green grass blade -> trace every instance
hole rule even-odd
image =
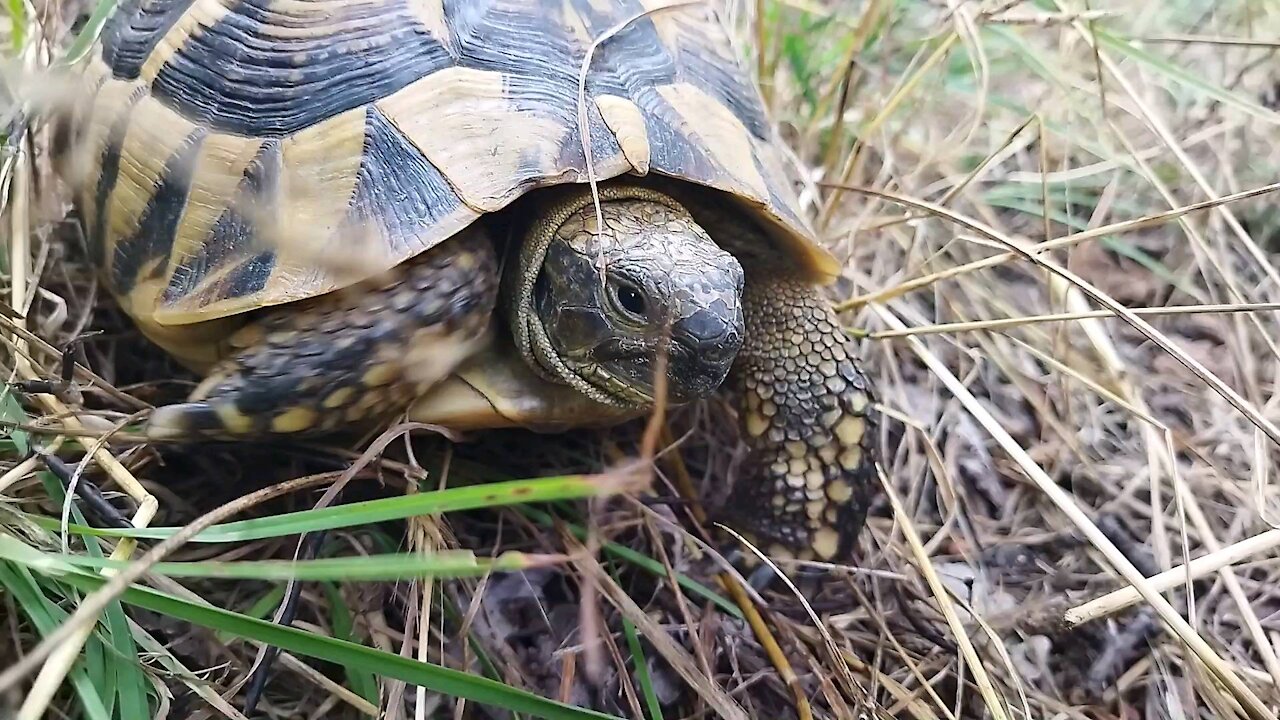
[[[357,665],[372,673],[428,688],[433,691],[550,720],[623,720],[614,716],[566,705],[492,680],[337,639],[317,635],[291,627],[285,627],[230,611],[194,603],[150,589],[134,586],[122,593],[122,602],[218,631],[226,632],[254,641],[277,646],[292,653],[312,657],[342,665]],[[59,581],[87,591],[97,590],[106,582],[106,578],[71,570],[60,576]]]
[[[557,556],[530,555],[516,552],[505,553],[494,559],[479,558],[469,550],[447,550],[428,554],[410,553],[301,560],[275,560],[220,562],[163,562],[155,564],[151,569],[154,574],[177,577],[272,580],[335,581],[391,581],[428,577],[444,578],[477,577],[492,572],[518,571],[545,564]],[[58,556],[59,560],[78,567],[95,569],[128,567],[128,562],[91,558]],[[4,556],[5,540],[0,535],[0,557]]]
[[[600,495],[610,490],[610,481],[590,476],[571,475],[485,484],[393,497],[225,523],[208,528],[193,538],[191,542],[214,543],[242,542],[405,519],[414,516],[528,503],[578,499]],[[69,531],[79,535],[160,539],[172,536],[180,528],[164,527],[136,529],[108,529],[74,525]],[[57,520],[26,514],[26,519],[47,529],[56,529]]]
[[[7,386],[0,390],[0,419],[8,423],[26,424],[29,420],[22,407]],[[30,450],[29,436],[27,432],[17,429],[8,429],[4,439],[16,447],[18,455],[25,456]]]
[[[76,38],[58,63],[65,66],[74,64],[84,57],[94,45],[100,35],[104,24],[118,5],[118,0],[99,0],[93,12]]]
[[[330,610],[330,631],[334,638],[349,642],[355,642],[351,612],[338,586],[334,583],[324,583],[323,586]],[[379,707],[379,692],[376,676],[357,665],[344,665],[349,688],[376,707]]]
[[[242,613],[248,616],[259,619],[269,617],[283,600],[286,588],[284,583],[279,583],[274,585]],[[228,646],[235,636],[225,633],[219,632],[214,634],[220,643]]]
[[[637,681],[645,698],[650,720],[664,720],[660,702],[657,696],[647,662],[640,640],[633,623],[624,617],[622,621],[629,649],[633,659]]]
[[[99,686],[110,713],[116,713],[117,701],[119,718],[149,717],[151,713],[147,701],[148,683],[138,660],[139,654],[122,607],[117,601],[108,605],[104,612],[97,632],[87,640],[85,650],[86,667],[92,673],[91,677],[100,677]],[[95,540],[84,544],[88,557],[53,555],[54,562],[76,560],[100,565],[107,562]],[[65,491],[60,481],[48,472],[41,472],[39,476],[48,496],[59,504],[65,501]],[[79,508],[73,505],[71,509],[71,517],[79,523],[85,522]],[[0,545],[7,547],[16,542],[12,537],[0,533]]]
[[[11,50],[14,55],[20,54],[26,42],[28,19],[24,0],[7,0],[6,11],[10,21],[10,40]]]
[[[119,718],[147,717],[151,715],[147,700],[148,682],[138,662],[139,653],[122,606],[116,601],[107,607],[103,616],[105,653],[106,671],[111,675],[119,710]],[[63,489],[59,481],[46,472],[42,474],[42,478],[52,497],[65,498]],[[85,544],[88,561],[104,561],[103,553],[95,540]],[[77,521],[83,523],[84,519],[78,508],[72,507],[72,515]],[[86,650],[93,648],[98,643],[89,643]]]
[[[47,635],[66,619],[67,613],[49,600],[28,570],[15,563],[0,561],[0,588],[11,595],[40,634]],[[112,720],[111,712],[97,686],[91,681],[84,667],[74,666],[69,673],[69,680],[79,700],[83,715],[88,720]]]
[[[143,718],[152,716],[147,699],[147,680],[139,664],[139,653],[129,630],[128,623],[123,610],[119,603],[113,603],[104,614],[109,639],[108,660],[115,674],[119,713],[122,718]]]
[[[1182,68],[1158,56],[1139,48],[1128,41],[1100,29],[1095,29],[1094,34],[1100,45],[1107,47],[1143,65],[1180,84],[1189,87],[1265,122],[1275,125],[1280,125],[1280,115],[1245,96],[1230,91],[1220,86],[1204,80],[1198,75]]]

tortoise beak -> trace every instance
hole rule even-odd
[[[707,397],[717,390],[724,381],[743,343],[744,327],[741,311],[734,307],[735,312],[721,312],[722,308],[703,308],[676,323],[672,329],[672,347],[668,372],[670,396],[680,403]]]

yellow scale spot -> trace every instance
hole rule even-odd
[[[808,447],[804,442],[798,441],[787,441],[785,446],[789,455],[793,458],[804,458],[808,451]]]
[[[795,488],[803,488],[805,485],[805,479],[802,475],[793,473],[786,476],[786,482],[788,486]]]
[[[238,410],[233,404],[225,403],[215,405],[215,412],[226,429],[234,434],[244,434],[250,432],[253,427],[252,419]]]
[[[821,468],[813,468],[808,471],[805,476],[806,486],[811,489],[818,489],[822,487],[825,481],[825,476]]]
[[[390,363],[381,363],[370,368],[362,377],[362,383],[368,387],[380,387],[391,383],[399,375],[399,368]]]
[[[381,393],[374,392],[370,392],[361,397],[351,408],[358,413],[357,417],[362,418],[369,416],[376,407],[382,403],[383,398]]]
[[[864,393],[856,393],[851,402],[851,408],[854,413],[862,413],[866,408],[868,404],[868,396]]]
[[[774,544],[769,549],[768,555],[775,560],[789,560],[794,559],[794,554],[787,548],[779,544]]]
[[[255,346],[263,343],[266,338],[266,330],[260,324],[249,324],[235,331],[226,341],[228,347],[241,349]]]
[[[756,412],[748,412],[745,417],[746,423],[746,430],[751,436],[758,437],[764,434],[769,426],[769,420]]]
[[[349,387],[345,387],[334,391],[327,396],[322,402],[323,407],[333,409],[341,407],[347,404],[355,394],[354,388]]]
[[[809,518],[815,520],[821,517],[826,505],[826,503],[820,500],[806,502],[806,513]]]
[[[293,344],[298,335],[297,331],[290,329],[274,331],[266,335],[265,341],[267,344],[280,346]]]
[[[317,419],[317,414],[313,409],[305,407],[294,407],[278,415],[272,419],[271,428],[273,432],[282,433],[300,432],[314,426]]]
[[[830,560],[835,556],[839,546],[839,535],[833,528],[823,528],[816,531],[813,536],[812,547],[815,552],[824,560]]]
[[[792,475],[799,476],[801,484],[803,484],[803,476],[808,469],[807,463],[802,458],[793,458],[789,463],[788,468],[789,474]]]
[[[860,448],[856,447],[850,447],[838,456],[841,467],[849,471],[857,470],[861,464],[862,454]]]
[[[853,492],[852,486],[848,483],[842,480],[834,480],[827,486],[826,491],[827,496],[832,502],[842,503],[851,499]]]
[[[819,448],[817,452],[819,457],[823,463],[829,464],[835,462],[838,452],[838,448],[833,444],[829,443]]]
[[[834,430],[841,443],[847,446],[851,446],[857,444],[861,439],[865,431],[865,421],[860,417],[850,415],[844,418],[835,426]]]

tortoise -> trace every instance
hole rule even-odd
[[[821,288],[839,275],[840,263],[814,240],[792,185],[798,169],[779,141],[718,12],[706,4],[613,0],[124,0],[109,20],[84,72],[90,86],[72,124],[81,162],[72,185],[87,246],[111,293],[145,336],[204,378],[187,401],[157,408],[145,422],[147,438],[172,442],[258,440],[346,430],[401,417],[465,431],[516,426],[547,432],[621,422],[650,412],[658,401],[688,403],[722,393],[734,403],[748,453],[725,519],[763,547],[784,556],[830,560],[847,557],[863,523],[873,481],[873,399],[854,349]]]

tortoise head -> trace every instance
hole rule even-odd
[[[737,260],[718,246],[679,203],[664,195],[643,188],[613,185],[600,188],[599,216],[589,189],[573,190],[547,209],[524,239],[518,261],[508,266],[507,309],[518,348],[534,369],[549,380],[569,385],[592,399],[612,406],[645,407],[654,402],[656,370],[666,358],[666,397],[677,403],[709,396],[722,384],[744,340],[744,321],[741,302],[745,275]]]

